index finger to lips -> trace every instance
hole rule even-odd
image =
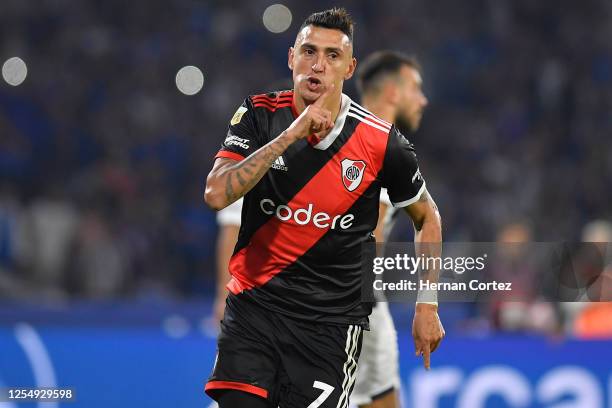
[[[330,85],[326,87],[324,91],[317,99],[313,104],[313,105],[318,106],[322,106],[326,103],[328,98],[333,94],[333,90],[335,89],[335,84],[331,83]]]

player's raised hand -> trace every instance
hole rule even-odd
[[[324,116],[325,116],[326,120],[321,129],[317,130],[312,128],[314,134],[320,139],[324,138],[327,134],[329,130],[333,128],[334,123],[331,119],[331,112],[326,107],[333,95],[335,88],[335,84],[331,83],[313,104],[315,106],[320,109]]]
[[[314,103],[306,107],[299,117],[294,120],[288,130],[294,133],[295,137],[299,139],[307,137],[313,134],[320,138],[325,135],[333,127],[332,114],[326,106],[334,92],[335,86],[332,82],[317,99]]]
[[[329,100],[332,96],[335,89],[335,85],[334,83],[330,83],[330,85],[326,86],[325,89],[317,99],[314,103],[312,103],[313,106],[317,106],[324,109],[325,105],[329,102]]]
[[[414,317],[412,331],[415,347],[415,352],[416,356],[422,355],[424,360],[424,366],[428,371],[430,368],[430,354],[436,350],[445,335],[445,332],[438,315],[437,310],[437,306],[428,304],[417,304]]]

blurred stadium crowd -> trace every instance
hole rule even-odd
[[[269,2],[173,1],[150,0],[146,2],[53,0],[34,2],[3,0],[0,9],[0,60],[18,55],[28,63],[28,77],[21,86],[0,85],[0,298],[34,299],[99,298],[151,296],[196,296],[211,288],[214,277],[215,214],[201,203],[203,184],[231,116],[246,95],[270,90],[270,84],[290,78],[285,56],[300,23],[310,12],[333,5],[328,1],[285,2],[294,15],[290,29],[277,35],[264,28],[261,16]],[[445,241],[496,241],[507,224],[522,224],[530,241],[581,240],[584,226],[594,219],[612,220],[612,3],[608,0],[481,0],[428,2],[352,1],[347,7],[357,21],[355,45],[357,59],[379,49],[395,49],[416,54],[423,64],[425,89],[430,101],[421,130],[413,137],[425,176],[443,215]],[[184,65],[196,65],[204,70],[205,81],[202,93],[189,97],[179,93],[174,83],[175,72]],[[357,99],[352,80],[344,92]]]

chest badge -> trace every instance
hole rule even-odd
[[[365,172],[366,164],[363,160],[357,160],[343,159],[341,163],[342,168],[341,173],[342,181],[346,189],[351,192],[355,190],[360,184],[363,178]]]

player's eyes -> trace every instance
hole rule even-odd
[[[306,55],[312,55],[314,54],[314,50],[310,49],[305,49],[304,52]]]
[[[332,59],[336,59],[338,56],[338,54],[334,53],[330,53],[329,56]]]

